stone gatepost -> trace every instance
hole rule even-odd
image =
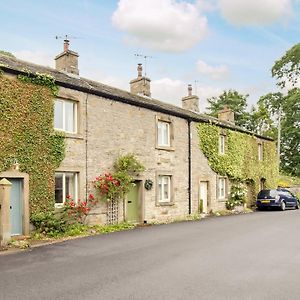
[[[10,192],[12,184],[6,179],[4,177],[0,182],[0,235],[0,245],[5,247],[10,240],[11,238],[11,234],[10,213]]]

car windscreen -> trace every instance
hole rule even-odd
[[[260,191],[257,197],[259,199],[271,198],[275,198],[277,194],[277,191],[275,190],[263,190],[261,191]]]

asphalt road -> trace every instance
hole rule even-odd
[[[0,299],[23,299],[111,299],[153,299],[157,300],[164,299],[273,299],[300,299],[300,240],[299,236],[300,220],[300,211],[284,211],[260,212],[244,215],[209,218],[199,221],[147,227],[123,232],[74,240],[52,245],[36,248],[31,251],[8,255],[0,255]]]

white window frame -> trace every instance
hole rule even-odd
[[[172,177],[171,175],[167,175],[159,174],[157,177],[157,195],[158,203],[161,204],[168,204],[172,203],[172,193],[171,195],[172,189],[171,190],[172,181]],[[164,198],[165,192],[165,184],[167,180],[167,182],[168,198]],[[161,184],[161,190],[159,187]]]
[[[72,196],[72,200],[76,203],[78,202],[78,180],[79,176],[78,172],[70,172],[58,171],[54,174],[57,175],[58,174],[63,176],[62,188],[63,202],[61,203],[56,203],[55,201],[55,207],[57,207],[58,208],[63,206],[66,201],[66,176],[67,174],[71,174],[74,175],[74,195],[70,195]]]
[[[225,148],[226,136],[222,134],[220,134],[219,137],[219,154],[223,155],[224,153],[225,155]]]
[[[171,145],[171,129],[170,122],[169,122],[162,120],[158,120],[157,123],[157,146],[160,147],[170,147]],[[166,131],[167,141],[165,142],[163,138],[163,136],[164,138],[165,134]],[[160,132],[161,134],[158,133]]]
[[[217,190],[218,195],[217,193],[217,197],[220,200],[225,200],[226,198],[226,190],[227,178],[225,177],[219,177],[218,179]]]
[[[54,129],[59,131],[63,131],[67,133],[76,134],[77,132],[77,121],[78,109],[78,105],[77,101],[68,100],[57,98],[55,100],[54,106],[56,102],[60,102],[63,104],[62,111],[62,119],[63,117],[62,124],[63,122],[62,128],[56,128],[54,123]],[[74,117],[74,131],[67,131],[66,128],[66,116],[65,105],[66,103],[70,103],[74,104],[73,119]],[[55,111],[54,112],[55,114]],[[55,116],[54,117],[55,119]]]

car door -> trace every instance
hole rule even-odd
[[[285,200],[286,206],[293,207],[296,205],[296,199],[289,191],[285,190],[281,192],[282,196]]]

